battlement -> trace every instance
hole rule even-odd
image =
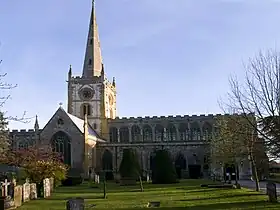
[[[114,119],[110,119],[110,121],[131,121],[138,120],[136,121],[143,120],[172,120],[189,119],[212,119],[223,116],[229,116],[231,115],[229,114],[210,114],[204,115],[206,114],[202,114],[200,115],[177,115],[159,116],[153,116],[135,117],[117,117]],[[239,114],[235,113],[234,114],[230,114],[236,116],[240,116],[243,114]]]
[[[29,134],[34,133],[35,133],[35,130],[33,129],[20,129],[16,130],[18,129],[14,129],[12,130],[8,130],[9,133],[16,134],[26,134],[31,133]],[[39,129],[39,133],[41,130],[43,129]]]

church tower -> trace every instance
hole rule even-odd
[[[109,118],[114,119],[116,116],[116,88],[115,79],[111,82],[106,77],[103,64],[98,30],[95,13],[95,6],[93,1],[90,19],[89,30],[87,38],[86,48],[82,73],[82,77],[72,77],[72,69],[71,65],[68,74],[68,113],[73,115],[82,119],[87,115],[87,119],[91,126],[104,138],[109,138],[108,124],[107,121]]]

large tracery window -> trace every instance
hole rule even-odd
[[[54,151],[61,154],[63,158],[64,163],[70,165],[71,165],[71,144],[70,139],[67,134],[61,131],[60,131],[53,135],[52,140],[52,145],[53,151]]]

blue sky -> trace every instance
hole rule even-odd
[[[96,0],[97,14],[105,71],[109,78],[116,77],[118,94],[117,101],[117,112],[121,116],[170,115],[184,115],[216,113],[221,112],[217,102],[218,98],[226,94],[228,87],[228,75],[234,73],[242,77],[243,73],[242,62],[255,55],[260,49],[273,48],[279,46],[280,38],[280,27],[278,27],[280,18],[280,1],[234,0],[213,1],[203,0],[168,0]],[[19,87],[11,91],[12,99],[5,104],[4,110],[8,111],[8,115],[19,116],[26,110],[28,117],[33,117],[38,114],[40,127],[43,127],[59,106],[60,101],[65,108],[67,104],[67,86],[66,81],[69,64],[72,64],[75,76],[81,74],[90,14],[91,0],[76,1],[62,0],[50,0],[46,1],[30,0],[26,1],[8,0],[2,0],[0,6],[0,57],[3,61],[0,71],[9,73],[5,80],[9,83],[17,83]],[[33,128],[33,118],[30,124],[10,122],[10,128]],[[9,93],[1,91],[1,95]]]

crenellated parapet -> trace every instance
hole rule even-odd
[[[110,130],[111,142],[123,142],[123,143],[147,141],[157,142],[168,141],[207,141],[212,138],[216,130],[215,125],[217,118],[224,116],[232,116],[233,115],[228,114],[215,114],[217,115],[211,114],[206,115],[202,114],[203,115],[180,115],[172,116],[174,115],[164,116],[155,116],[133,117],[118,117],[114,119],[109,119],[108,122]],[[232,114],[235,116],[242,115],[238,114]]]

